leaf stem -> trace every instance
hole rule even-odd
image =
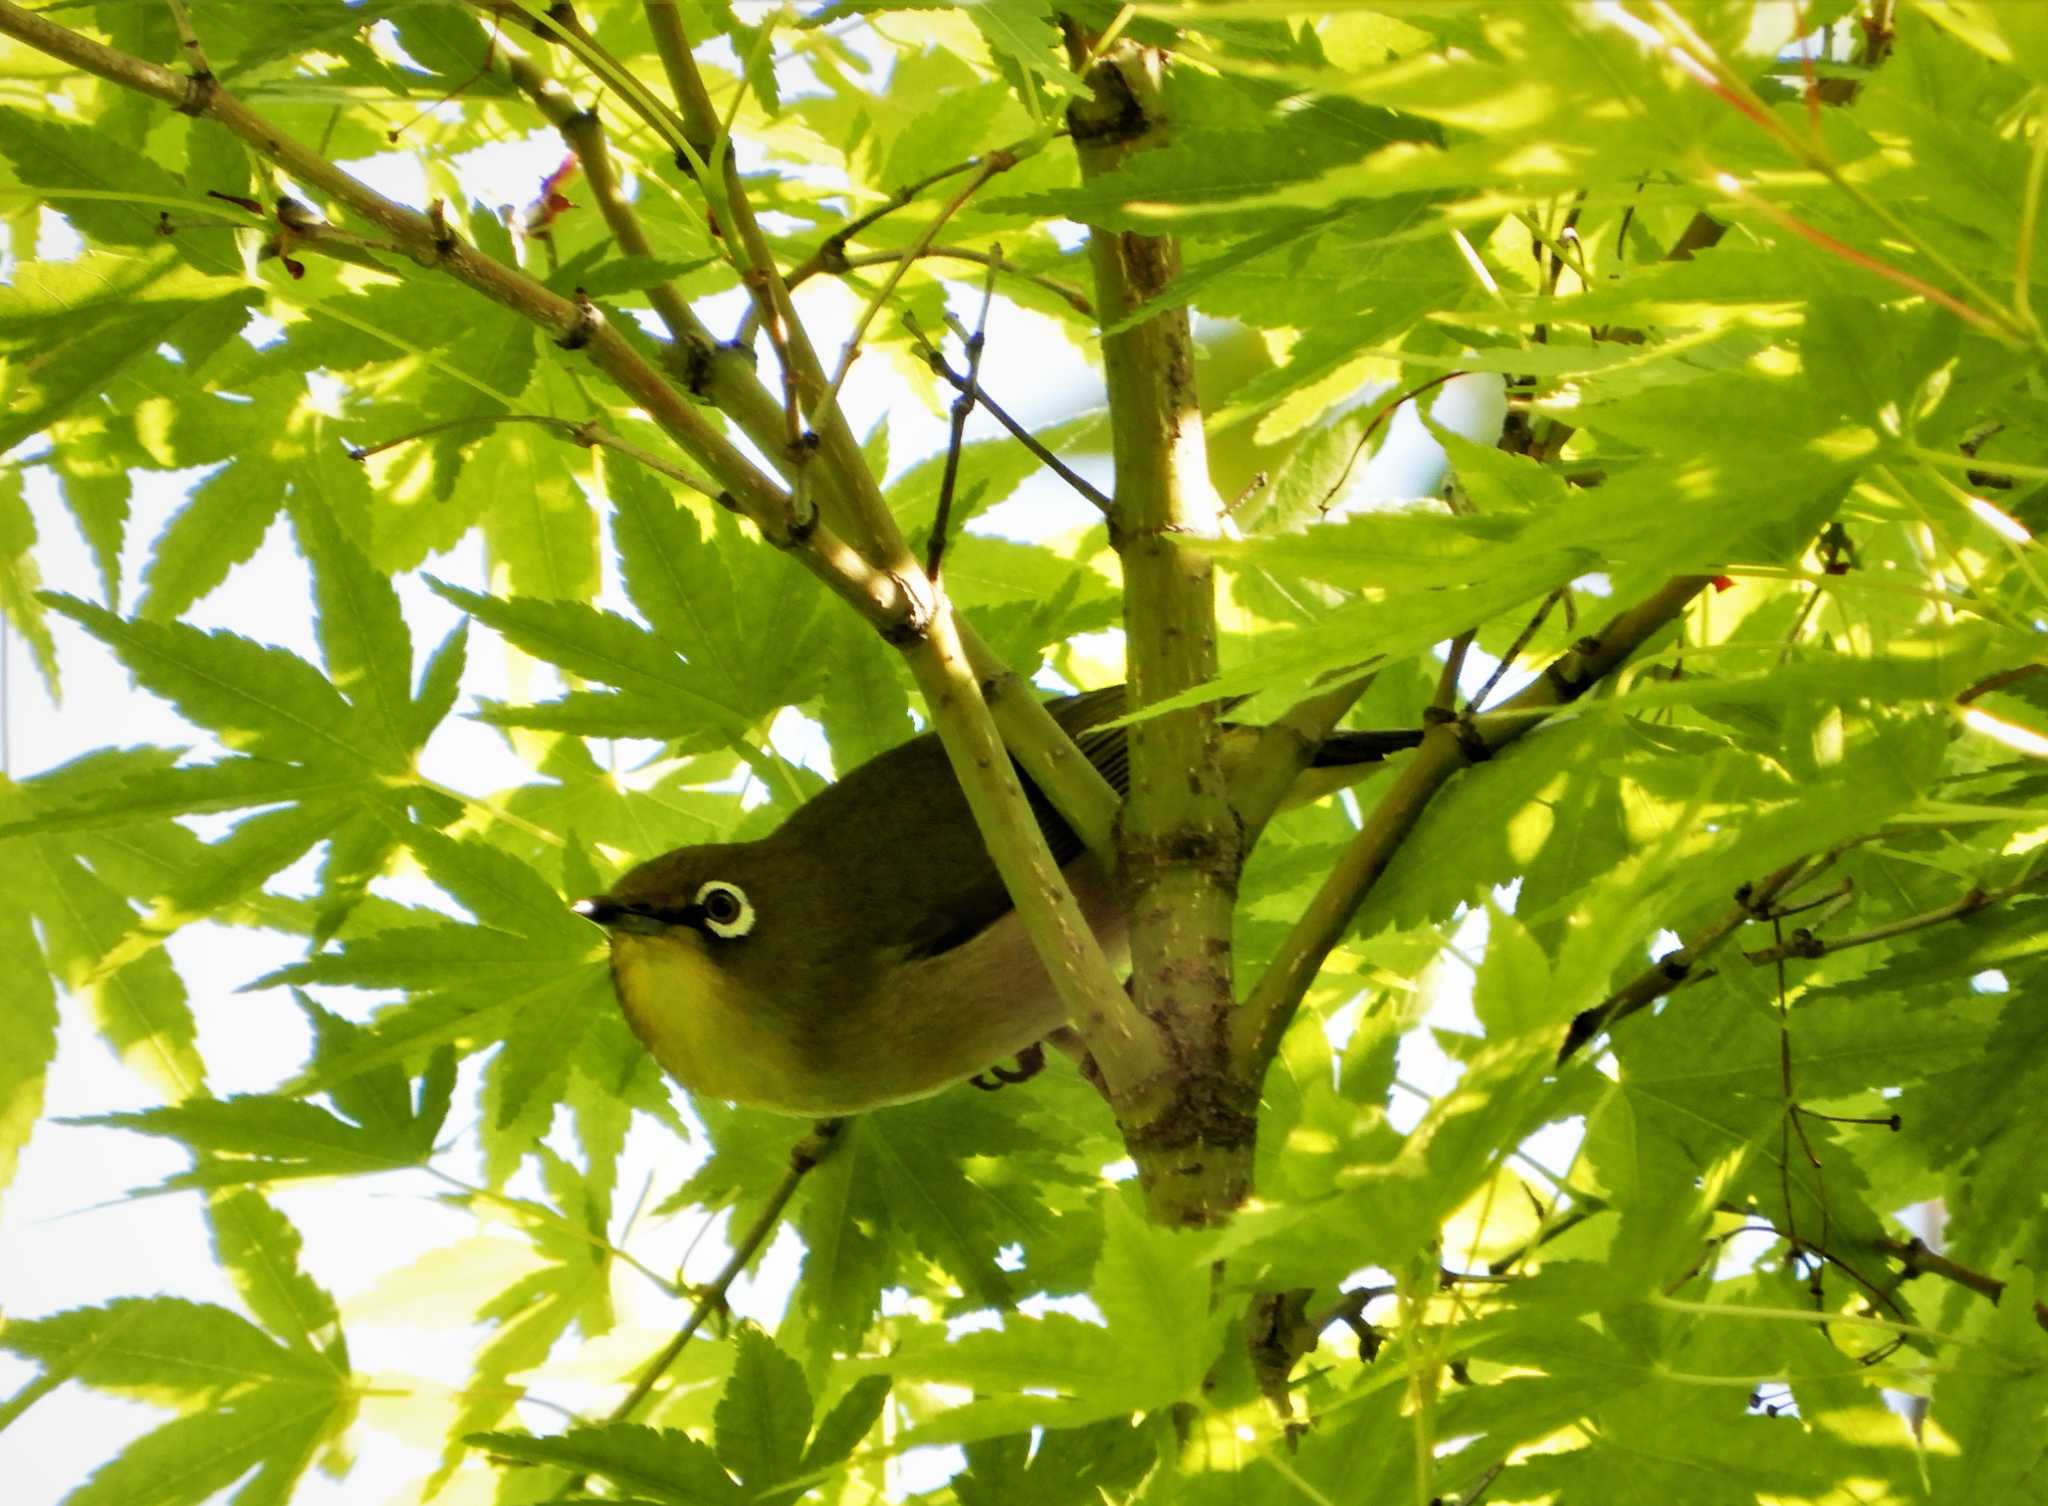
[[[681,1289],[676,1282],[651,1269],[628,1252],[591,1231],[532,1201],[507,1195],[463,1180],[429,1163],[421,1166],[429,1175],[471,1198],[490,1203],[541,1223],[558,1233],[581,1241],[630,1267],[671,1297],[681,1295]]]
[[[880,287],[864,306],[842,351],[841,357],[823,393],[812,406],[809,422],[816,428],[823,413],[836,405],[837,396],[860,351],[869,327],[915,260],[927,253],[939,230],[989,179],[1013,166],[1016,159],[1001,153],[990,153],[970,179],[923,228],[907,252],[897,259]],[[992,291],[993,269],[989,279]]]
[[[1648,1305],[1669,1311],[1716,1317],[1737,1317],[1768,1321],[1797,1322],[1827,1326],[1848,1326],[1869,1328],[1902,1336],[1968,1348],[1978,1347],[1974,1342],[1949,1333],[1871,1315],[1822,1311],[1800,1308],[1750,1305],[1688,1300],[1655,1293],[1643,1299]]]
[[[1910,445],[1905,447],[1905,453],[1914,459],[1932,467],[2034,480],[2048,480],[2048,467],[1994,459],[1988,460]]]
[[[445,784],[414,774],[407,782],[417,787],[443,796],[484,814],[549,846],[563,849],[566,845],[565,838],[520,816],[488,798],[468,794]]]
[[[435,434],[473,425],[528,424],[546,428],[585,448],[608,448],[678,484],[708,497],[717,498],[720,488],[589,421],[581,423],[544,414],[509,414],[473,415],[429,424],[370,444],[349,448],[349,457],[361,462],[376,454]]]
[[[2032,152],[2020,211],[2014,260],[2013,306],[2015,314],[2034,336],[2038,345],[2042,338],[2042,328],[2031,307],[2031,268],[2040,221],[2044,176],[2048,176],[2048,111],[2037,111]],[[2037,104],[2048,103],[2048,92],[2038,87],[2035,92]]]

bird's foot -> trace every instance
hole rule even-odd
[[[984,1073],[973,1076],[968,1080],[975,1088],[988,1092],[997,1091],[1007,1085],[1025,1082],[1039,1074],[1046,1064],[1043,1042],[1037,1042],[1027,1047],[1015,1057],[1013,1066],[993,1066]]]

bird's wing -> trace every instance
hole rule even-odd
[[[918,913],[902,938],[907,959],[936,957],[969,941],[1013,908],[1009,897],[983,851],[981,872],[976,881],[949,894],[943,906],[931,905]],[[1125,702],[1123,686],[1113,686],[1047,702],[1050,712],[1121,799],[1128,789],[1127,739],[1123,728],[1101,729],[1100,724],[1121,716]],[[1030,805],[1057,864],[1063,868],[1081,856],[1085,846],[1047,798],[1020,768],[1018,772]],[[979,848],[979,836],[962,834]]]
[[[1118,684],[1047,703],[1048,708],[1120,799],[1128,794],[1130,777],[1127,727],[1102,727],[1124,715],[1127,703],[1125,687]],[[1311,764],[1319,769],[1373,763],[1421,742],[1420,728],[1385,731],[1336,731],[1318,747]],[[1055,859],[1063,866],[1081,854],[1082,842],[1027,776],[1023,783]],[[1243,698],[1234,698],[1225,707],[1237,705]]]
[[[1127,728],[1102,726],[1122,716],[1127,705],[1125,686],[1115,685],[1047,702],[1049,711],[1120,799],[1128,793],[1130,778]],[[910,957],[934,957],[968,941],[1010,910],[1010,901],[991,865],[970,892],[952,894],[943,910],[935,907],[925,913],[906,940]],[[1317,751],[1316,765],[1347,765],[1374,761],[1419,742],[1420,731],[1336,733]],[[1085,846],[1041,790],[1019,769],[1025,792],[1056,863],[1063,867],[1081,857]]]

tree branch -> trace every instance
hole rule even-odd
[[[440,271],[545,329],[563,345],[580,349],[724,488],[718,500],[754,523],[769,542],[793,555],[892,643],[916,636],[931,607],[912,593],[923,573],[913,564],[903,573],[879,568],[849,542],[814,517],[793,516],[790,498],[679,395],[633,346],[605,325],[592,307],[563,298],[532,279],[453,239],[437,220],[388,200],[271,125],[215,83],[199,84],[49,22],[9,0],[0,0],[0,35],[11,36],[60,61],[180,109],[213,119],[301,182],[318,188],[378,227],[401,252],[424,268]],[[1008,694],[997,701],[1016,756],[1093,852],[1106,852],[1117,798],[1034,695]],[[984,682],[1006,686],[1013,673],[963,624],[960,637],[975,674]]]
[[[1225,1218],[1248,1193],[1258,1092],[1229,1071],[1228,1032],[1234,1005],[1231,952],[1234,907],[1244,845],[1218,756],[1218,709],[1213,703],[1142,718],[1129,728],[1131,783],[1119,826],[1119,872],[1131,926],[1132,992],[1139,1011],[1169,1037],[1177,1078],[1170,1097],[1144,1118],[1119,1115],[1155,1222],[1192,1225]],[[1177,239],[1095,228],[1089,235],[1117,480],[1109,536],[1123,566],[1129,706],[1138,711],[1214,679],[1217,665],[1213,567],[1200,542],[1217,534],[1222,515],[1209,479],[1188,312],[1175,306],[1125,328],[1126,317],[1164,292],[1181,271]],[[1090,48],[1071,19],[1064,21],[1071,56],[1093,92],[1067,113],[1084,184],[1114,172],[1134,155],[1168,144],[1161,92],[1167,54],[1129,41]]]
[[[845,258],[842,264],[845,272],[904,260],[927,259],[955,260],[989,267],[1002,274],[1040,288],[1060,298],[1082,316],[1093,318],[1093,304],[1082,292],[1055,278],[1027,270],[993,252],[952,245],[931,245],[915,251],[899,250],[875,251]],[[793,289],[801,280],[796,272],[788,279]]]
[[[792,1148],[787,1168],[753,1223],[734,1245],[730,1257],[712,1281],[701,1290],[689,1316],[680,1329],[646,1367],[627,1394],[605,1419],[607,1425],[630,1421],[706,1321],[725,1306],[730,1287],[772,1235],[787,1204],[806,1175],[832,1153],[850,1120],[841,1118],[817,1121],[810,1132]],[[575,1474],[556,1492],[556,1501],[578,1496],[587,1476]]]
[[[1809,860],[1801,857],[1752,885],[1744,885],[1727,911],[1686,938],[1680,947],[1665,955],[1602,1002],[1578,1013],[1572,1021],[1557,1056],[1561,1064],[1598,1034],[1690,981],[1698,964],[1742,924],[1761,915],[1807,866]]]
[[[810,451],[800,444],[792,388],[787,401],[778,399],[760,379],[748,350],[741,343],[723,344],[665,281],[648,289],[649,300],[679,346],[681,375],[691,392],[727,412],[783,476],[794,482],[804,474]],[[596,110],[579,108],[559,83],[530,58],[501,41],[507,78],[531,99],[577,157],[600,212],[620,249],[628,255],[653,256],[654,247],[622,193]],[[627,70],[593,41],[568,10],[558,9],[541,23],[554,29],[556,38],[592,62],[599,76],[613,82]],[[681,135],[681,126],[642,88],[620,85],[614,92],[665,140]],[[714,233],[713,240],[732,258],[731,246]]]
[[[1013,165],[1037,153],[1064,131],[1040,132],[985,156],[972,157],[893,190],[884,203],[864,213],[830,234],[811,255],[790,271],[786,280],[792,289],[815,276],[828,273],[839,274],[861,262],[847,255],[848,243],[883,218],[909,205],[924,191],[951,178],[981,168],[991,156],[1007,157]],[[979,253],[935,249],[929,254],[977,257]],[[1082,299],[1080,312],[1093,312]],[[1055,288],[1071,300],[1077,296]],[[900,252],[878,253],[897,257]]]
[[[2048,875],[2036,875],[1991,891],[1976,885],[1952,903],[1833,939],[1820,937],[1807,928],[1799,928],[1787,939],[1772,946],[1744,954],[1753,965],[1764,965],[1792,958],[1815,959],[1844,950],[1890,939],[1968,916],[2021,894],[2048,888]]]
[[[968,181],[938,212],[903,257],[896,259],[882,285],[869,300],[858,317],[823,396],[814,405],[820,409],[836,406],[838,394],[859,353],[869,327],[914,261],[925,253],[941,228],[991,178],[1015,165],[1016,158],[1005,153],[990,153]],[[989,284],[992,294],[993,270],[991,266]]]
[[[1437,790],[1458,770],[1511,744],[1545,721],[1550,710],[1574,701],[1678,615],[1709,582],[1708,576],[1681,576],[1627,610],[1547,667],[1540,677],[1484,721],[1441,722],[1426,730],[1422,743],[1331,870],[1237,1014],[1233,1030],[1236,1057],[1262,1077],[1319,969]]]
[[[1373,673],[1348,678],[1330,689],[1302,700],[1262,730],[1245,763],[1233,772],[1229,796],[1250,843],[1285,802],[1300,774],[1309,767],[1317,750],[1372,682]]]
[[[1003,725],[1010,750],[1094,854],[1106,856],[1116,799],[1101,776],[1088,764],[1036,696],[1010,698],[1002,706]],[[924,580],[836,402],[820,430],[829,496],[836,495],[860,551],[908,589]],[[824,375],[746,198],[729,150],[711,170],[721,173],[726,211],[764,280],[764,307],[785,322],[792,357],[814,396],[824,391]],[[646,0],[646,17],[688,130],[708,143],[719,139],[719,121],[671,0]],[[984,682],[1011,674],[964,621],[951,626],[976,678]],[[940,720],[936,704],[933,716],[943,732],[963,786],[989,774],[975,772],[973,738],[964,724]],[[949,695],[948,680],[929,663],[920,668],[913,654],[913,670],[927,694]],[[1068,999],[1077,1020],[1124,1009],[1120,988],[1115,1007],[1100,999],[1084,1008]],[[1028,865],[1020,852],[1003,875],[1021,881]],[[1033,931],[1042,948],[1057,946],[1057,930]],[[1075,918],[1071,897],[1055,871],[1051,882]],[[1049,861],[1042,837],[1031,844]],[[901,648],[903,637],[889,638]]]
[[[2007,1282],[1958,1263],[1930,1249],[1918,1236],[1906,1242],[1886,1237],[1874,1240],[1874,1247],[1882,1254],[1900,1262],[1906,1277],[1931,1274],[1988,1298],[1995,1304],[2002,1299]],[[2034,1305],[2035,1316],[2042,1327],[2048,1330],[2048,1299],[2037,1299]]]
[[[753,210],[729,145],[721,149],[725,133],[672,0],[646,0],[645,14],[678,105],[686,136],[699,156],[700,186],[721,217],[721,234],[736,235],[748,266],[746,281],[766,322],[779,323],[790,384],[818,439],[820,460],[833,484],[825,494],[838,523],[865,557],[908,582],[920,574],[836,399],[836,392],[800,318]],[[717,155],[718,162],[703,161],[704,150]]]
[[[656,251],[624,193],[610,153],[602,121],[594,109],[580,108],[562,85],[509,40],[501,38],[494,45],[494,54],[509,81],[529,98],[576,158],[585,182],[615,243],[624,254],[652,258]],[[643,290],[674,340],[708,349],[717,342],[665,279]]]
[[[1169,1068],[1158,1032],[1132,1003],[1080,911],[1025,796],[960,635],[956,618],[941,596],[941,609],[903,651],[987,846],[1027,932],[1066,1009],[1069,1023],[1084,1037],[1119,1119],[1147,1116]]]
[[[184,0],[165,0],[180,39],[180,47],[188,59],[194,77],[212,77],[212,69],[205,55],[200,41],[192,25]]]
[[[457,240],[440,220],[391,201],[279,130],[214,81],[196,82],[58,26],[8,0],[0,0],[0,32],[61,61],[224,127],[261,155],[366,219],[400,252],[424,269],[441,272],[540,327],[566,348],[580,350],[725,488],[736,509],[755,522],[770,539],[793,550],[826,584],[884,633],[899,632],[925,610],[909,590],[913,576],[879,569],[829,530],[790,519],[788,496],[671,387],[625,338],[608,327],[591,304],[561,297],[532,278]]]
[[[845,539],[816,519],[792,516],[790,498],[692,408],[586,300],[570,300],[453,238],[441,221],[392,202],[278,130],[213,82],[196,83],[43,20],[9,0],[0,0],[0,30],[51,56],[224,126],[263,156],[362,215],[419,266],[444,273],[546,330],[565,348],[580,350],[727,489],[719,497],[755,523],[771,542],[793,553],[905,655],[1026,930],[1059,989],[1070,1018],[1087,1036],[1115,1101],[1134,1106],[1160,1073],[1156,1039],[1123,992],[1047,848],[980,691],[981,680],[1005,677],[1007,669],[959,625],[912,558],[842,418],[835,423],[852,459],[832,468],[870,502],[855,519],[863,532]],[[1096,845],[1106,840],[1114,796],[1037,699],[1011,696],[1005,716],[1020,728],[1019,755],[1051,798],[1075,800],[1074,828]]]

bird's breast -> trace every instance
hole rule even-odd
[[[753,1008],[738,994],[734,980],[714,962],[696,933],[640,935],[613,933],[611,966],[616,993],[630,1028],[665,1071],[691,1093],[742,1103],[777,1107],[786,1083],[801,1072],[789,1035],[768,1012]]]

